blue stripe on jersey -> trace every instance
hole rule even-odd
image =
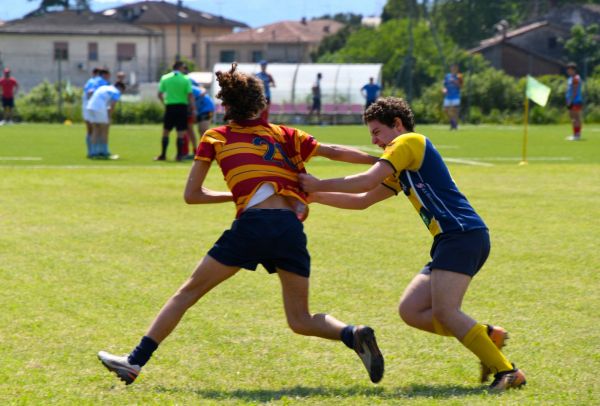
[[[415,171],[407,170],[401,170],[399,178],[405,194],[413,193],[423,207],[419,209],[419,213],[427,226],[434,218],[439,223],[440,232],[463,231],[481,228],[487,228],[484,222],[475,211],[466,198],[459,190],[452,178],[448,169],[441,156],[429,139],[426,138],[425,152],[423,160],[419,169]]]

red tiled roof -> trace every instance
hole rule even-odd
[[[122,6],[108,9],[100,12],[120,20],[140,25],[145,24],[154,24],[158,25],[167,24],[176,24],[178,20],[184,24],[193,24],[203,26],[216,27],[249,27],[245,23],[229,19],[219,16],[182,6],[180,10],[176,4],[163,1],[141,1],[139,2],[126,4]]]
[[[267,42],[271,43],[276,42],[282,43],[297,42],[302,42],[309,43],[320,42],[323,38],[336,32],[342,28],[343,24],[336,21],[323,19],[324,20],[306,20],[305,22],[288,20],[268,25],[261,27],[221,36],[215,39],[214,42],[223,43]]]

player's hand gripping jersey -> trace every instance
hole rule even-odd
[[[397,137],[388,145],[380,159],[390,164],[394,170],[394,174],[388,177],[383,184],[398,194],[401,190],[407,196],[434,237],[441,233],[487,228],[485,224],[472,207],[464,195],[459,191],[450,174],[441,156],[430,141],[423,135],[415,133],[407,133]]]
[[[219,165],[236,204],[236,217],[239,217],[252,197],[263,183],[270,183],[277,194],[296,198],[300,206],[297,212],[299,219],[304,220],[308,214],[306,195],[300,188],[297,173],[305,172],[304,163],[308,161],[316,150],[318,143],[312,136],[300,130],[279,125],[271,124],[261,120],[250,120],[238,123],[234,122],[230,124],[208,130],[201,138],[195,159],[209,161],[215,159]]]

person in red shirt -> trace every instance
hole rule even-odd
[[[4,75],[2,79],[0,79],[0,88],[2,92],[2,103],[4,111],[2,124],[12,122],[12,113],[14,106],[14,97],[16,93],[17,95],[19,85],[17,81],[14,77],[11,77],[11,73],[10,69],[6,68],[4,70]]]

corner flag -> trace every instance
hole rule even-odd
[[[531,76],[527,76],[526,92],[526,96],[534,102],[539,105],[543,107],[547,104],[551,89],[547,86],[541,83]]]
[[[541,83],[531,76],[527,75],[526,94],[524,106],[524,133],[522,151],[522,159],[519,165],[527,165],[527,149],[528,127],[529,105],[529,99],[530,99],[537,104],[543,107],[547,104],[551,89],[547,86]]]

